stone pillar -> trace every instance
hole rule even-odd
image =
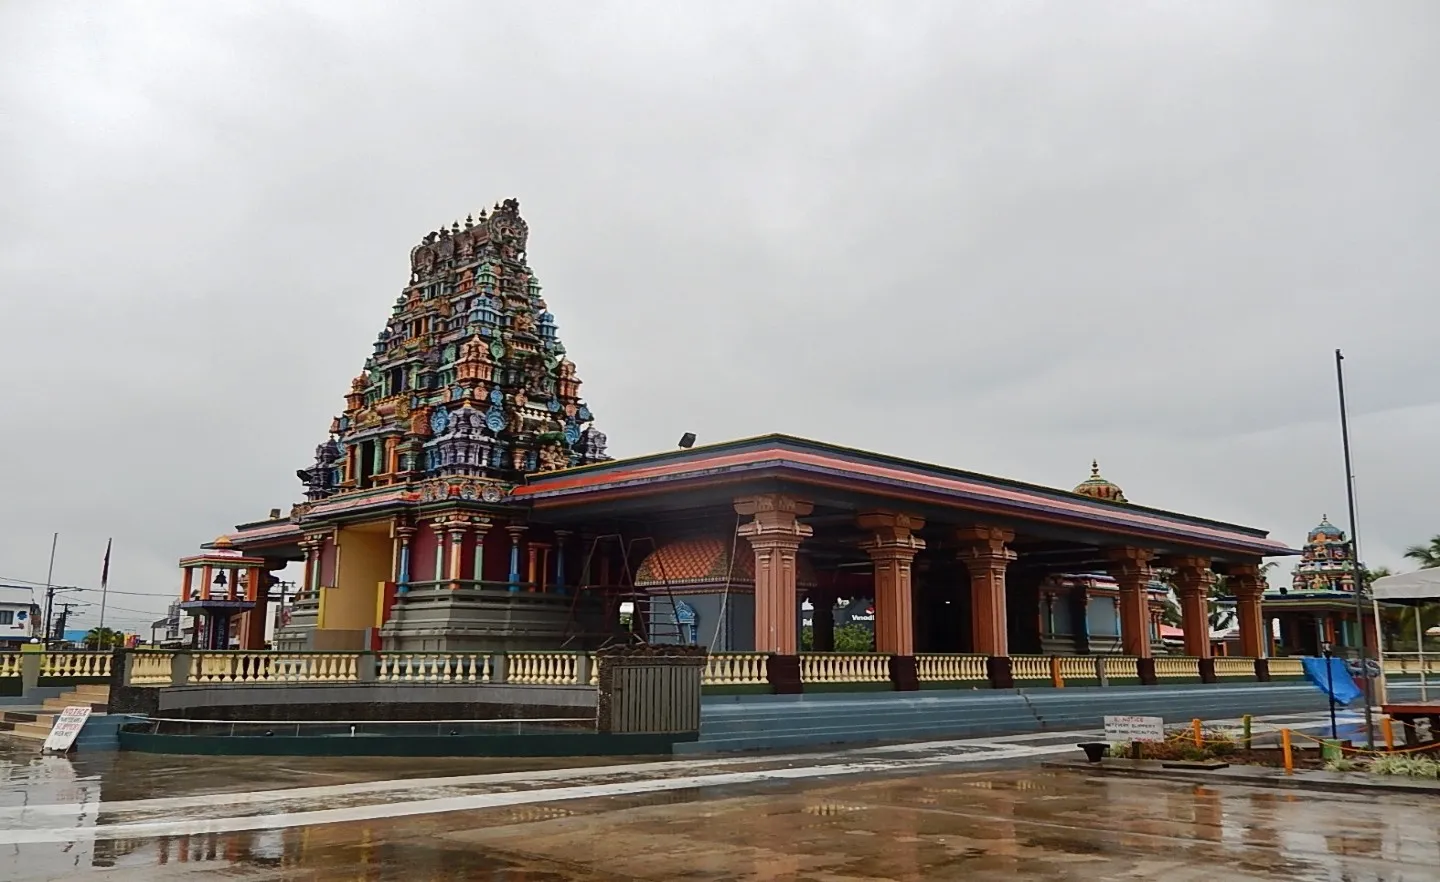
[[[400,438],[397,436],[390,436],[385,439],[384,450],[384,473],[388,475],[395,475],[399,470],[399,464],[397,450]]]
[[[555,593],[563,595],[567,593],[566,556],[568,552],[568,542],[572,532],[565,530],[555,530],[556,539],[555,546]]]
[[[525,525],[512,524],[506,527],[511,539],[511,545],[508,577],[509,589],[510,593],[517,593],[520,588],[520,545],[521,539],[526,529]]]
[[[1186,556],[1166,559],[1165,564],[1175,571],[1175,590],[1181,606],[1185,655],[1206,660],[1212,656],[1208,608],[1210,590],[1216,579],[1210,568],[1210,559],[1202,557]]]
[[[527,575],[528,591],[533,592],[541,589],[543,580],[538,562],[541,546],[538,542],[532,541],[527,544],[527,554],[528,558]]]
[[[396,577],[398,594],[408,593],[408,583],[410,579],[410,544],[417,531],[415,527],[408,525],[397,525],[394,531],[397,539],[400,544],[399,555],[399,560]]]
[[[915,555],[925,547],[925,542],[913,533],[924,526],[924,519],[902,513],[884,512],[869,512],[858,515],[857,525],[871,536],[859,545],[870,556],[874,570],[876,652],[913,658],[914,653],[914,629],[912,567]]]
[[[484,548],[487,535],[492,524],[489,518],[484,516],[478,516],[473,519],[472,527],[475,535],[473,561],[473,580],[478,583],[484,580]],[[483,586],[477,585],[477,589]]]
[[[1119,605],[1123,653],[1138,658],[1137,667],[1142,683],[1151,684],[1155,682],[1155,667],[1148,635],[1147,618],[1147,594],[1152,572],[1150,564],[1154,554],[1150,550],[1133,547],[1108,548],[1111,575],[1116,579],[1119,590]]]
[[[1268,621],[1263,615],[1261,604],[1264,584],[1261,578],[1258,562],[1231,566],[1227,578],[1227,584],[1236,599],[1238,625],[1240,632],[1240,655],[1251,658],[1263,658],[1269,656]]]
[[[1008,658],[1008,626],[1006,604],[1006,568],[1018,556],[1006,546],[1014,537],[1013,530],[977,525],[958,529],[955,537],[963,544],[958,558],[964,562],[970,577],[970,586],[973,652],[999,658]]]
[[[1088,613],[1089,594],[1087,589],[1083,583],[1074,588],[1072,612],[1072,631],[1074,636],[1076,653],[1082,655],[1090,655],[1090,639]]]
[[[459,590],[462,571],[462,561],[464,540],[470,526],[468,518],[457,516],[451,520],[448,526],[449,541],[447,566],[449,586],[451,590]]]
[[[779,494],[742,497],[734,501],[734,509],[740,516],[750,516],[752,520],[739,526],[739,535],[748,540],[754,552],[756,573],[754,626],[755,650],[783,656],[796,656],[798,651],[797,552],[801,542],[814,533],[811,527],[798,521],[799,517],[809,514],[814,509],[810,503]]]
[[[436,538],[433,581],[437,583],[436,589],[445,578],[446,563],[448,550],[446,540],[446,523],[443,519],[434,521],[430,525]]]
[[[182,587],[180,599],[183,602],[190,600],[190,593],[192,588],[193,574],[193,569],[189,567],[182,567]],[[307,567],[308,565],[308,556],[307,558]]]

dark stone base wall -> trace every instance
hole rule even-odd
[[[589,687],[557,687],[438,685],[343,684],[331,685],[188,687],[128,691],[155,693],[153,709],[132,711],[159,717],[216,720],[299,721],[343,720],[347,721],[484,720],[555,718],[580,718],[594,721],[597,690]]]

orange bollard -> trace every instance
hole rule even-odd
[[[1204,742],[1202,727],[1202,721],[1197,717],[1192,720],[1192,730],[1194,743],[1197,748],[1203,748]]]
[[[1293,774],[1294,768],[1293,757],[1291,747],[1291,737],[1289,728],[1280,729],[1284,766],[1286,775]]]
[[[1050,656],[1050,670],[1052,681],[1052,685],[1056,688],[1064,688],[1064,679],[1061,671],[1060,660],[1058,656]]]
[[[1393,723],[1392,718],[1387,715],[1382,717],[1381,724],[1387,750],[1395,750]]]

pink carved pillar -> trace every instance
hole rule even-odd
[[[872,536],[860,545],[869,555],[874,566],[875,620],[876,652],[898,656],[914,656],[914,638],[912,568],[914,556],[925,547],[924,541],[912,533],[924,527],[923,519],[902,513],[871,512],[858,515],[857,525]]]
[[[797,519],[813,511],[811,504],[778,494],[738,498],[734,504],[735,511],[742,516],[750,516],[753,520],[740,526],[739,535],[747,539],[754,551],[756,567],[754,634],[756,651],[794,657],[798,652],[798,626],[797,563],[798,548],[802,541],[813,534],[813,529]]]
[[[965,546],[958,556],[966,564],[971,580],[970,586],[973,636],[972,651],[992,657],[1008,658],[1008,620],[1006,600],[1006,571],[1009,563],[1018,556],[1006,546],[1014,539],[1014,532],[1007,529],[978,525],[958,529],[956,536]]]

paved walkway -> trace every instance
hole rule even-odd
[[[355,867],[411,864],[398,853],[417,848],[448,856],[431,871],[405,879],[489,879],[475,861],[484,856],[499,868],[569,861],[564,873],[531,877],[553,880],[604,879],[928,879],[919,868],[889,875],[804,875],[799,869],[769,876],[752,865],[725,868],[724,851],[704,858],[677,856],[668,876],[662,866],[619,871],[614,858],[611,825],[631,816],[663,819],[664,823],[706,829],[707,811],[724,817],[736,836],[764,839],[768,856],[784,851],[768,829],[746,827],[745,811],[760,819],[784,807],[798,854],[812,846],[803,818],[855,815],[857,826],[829,845],[836,859],[858,860],[857,837],[880,835],[882,809],[896,795],[948,782],[942,802],[952,838],[990,808],[961,799],[991,786],[1027,795],[1012,807],[1012,826],[1031,810],[1019,804],[1086,790],[1085,776],[1038,771],[1038,759],[1078,754],[1074,743],[1100,735],[1089,731],[892,745],[841,751],[497,770],[478,761],[371,762],[364,766],[339,766],[302,760],[167,758],[164,770],[133,754],[111,757],[116,766],[88,775],[81,761],[35,757],[0,793],[0,879],[70,878],[100,865],[115,879],[155,882],[227,863],[235,879],[266,879],[270,863],[315,867],[318,875],[284,875],[285,879],[357,879]],[[324,875],[317,860],[333,847],[344,853],[336,867],[351,867],[349,874]],[[1316,730],[1328,724],[1314,715],[1268,721]],[[1103,781],[1118,794],[1172,784]],[[628,848],[653,851],[627,826]],[[546,841],[534,823],[569,831]],[[906,796],[905,813],[929,812]],[[469,866],[479,875],[444,875],[454,868]],[[1087,849],[1082,836],[1061,850]],[[868,795],[849,809],[850,793]],[[1111,812],[1104,795],[1093,809]],[[696,861],[718,869],[697,874]],[[268,786],[285,780],[307,786]]]

